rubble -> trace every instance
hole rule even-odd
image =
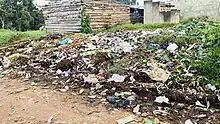
[[[155,102],[160,103],[165,103],[169,104],[169,99],[164,96],[160,96],[156,98],[155,101]]]
[[[131,110],[137,115],[150,116],[160,115],[165,116],[170,115],[184,122],[186,118],[199,118],[206,118],[210,116],[211,108],[219,109],[220,101],[220,96],[215,86],[210,84],[204,85],[198,83],[203,79],[192,67],[190,62],[192,58],[203,56],[197,48],[202,44],[197,42],[189,43],[170,42],[166,41],[158,42],[154,42],[153,37],[162,36],[162,31],[129,31],[125,32],[114,32],[93,34],[77,37],[64,35],[60,37],[51,39],[50,35],[39,41],[38,40],[27,43],[26,46],[19,46],[8,53],[6,49],[1,55],[1,68],[3,73],[10,69],[10,74],[17,73],[24,76],[25,79],[36,84],[54,85],[58,91],[65,92],[74,91],[80,94],[86,95],[91,100],[99,100],[106,104],[119,109],[121,108]],[[199,114],[196,107],[204,108],[208,108],[205,113]],[[174,31],[173,32],[180,36],[179,31]],[[194,110],[193,114],[185,114]],[[123,121],[118,121],[118,123],[126,123]],[[128,118],[129,122],[134,119]],[[24,74],[20,74],[17,72],[24,72]],[[181,36],[186,35],[181,32]],[[32,45],[40,43],[42,45]],[[205,106],[210,103],[209,107]],[[102,101],[103,97],[106,101]],[[189,120],[185,123],[190,123]],[[9,74],[4,75],[8,76]]]
[[[134,119],[133,115],[129,115],[131,116],[128,116],[124,118],[122,118],[118,120],[117,121],[118,124],[128,124],[130,122],[134,121]]]

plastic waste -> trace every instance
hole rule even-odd
[[[208,116],[205,114],[198,114],[200,115],[195,115],[190,117],[197,118],[204,118]]]
[[[59,91],[63,92],[67,92],[69,90],[69,86],[65,86],[64,89],[59,89]]]
[[[165,42],[163,42],[162,47],[164,49],[166,49],[168,46],[169,45]]]
[[[154,119],[154,124],[160,124],[160,120],[157,118]]]
[[[216,89],[216,87],[215,86],[211,84],[207,84],[207,86],[206,84],[207,88],[213,91],[217,90]]]
[[[149,44],[148,47],[148,49],[153,49],[153,44]]]
[[[7,67],[11,66],[11,62],[8,57],[5,57],[4,55],[3,60],[3,67],[5,68],[9,68]]]
[[[94,95],[89,95],[91,96],[86,96],[91,99],[94,99],[98,96]]]
[[[125,53],[131,53],[133,49],[132,45],[130,43],[126,42],[120,42],[119,45]]]
[[[146,64],[147,64],[148,61],[147,60],[143,60],[143,63]]]
[[[111,78],[107,80],[109,81],[108,82],[112,81],[117,82],[123,82],[125,80],[125,76],[122,76],[118,74],[113,74]]]
[[[59,42],[58,41],[58,45],[63,45],[67,44],[72,43],[72,40],[69,38],[67,38],[63,40]]]
[[[147,74],[151,79],[155,81],[159,81],[166,82],[168,79],[170,75],[171,74],[169,74],[164,70],[158,67],[158,65],[153,63],[148,63],[148,67],[149,66],[152,68],[148,70],[140,70],[143,72]]]
[[[175,44],[170,44],[167,48],[168,51],[172,53],[174,53],[177,48],[178,50],[178,46]]]
[[[104,49],[102,50],[96,50],[86,51],[81,54],[83,56],[88,56],[93,55],[100,52],[101,53],[110,53],[112,51],[108,49]]]
[[[112,104],[115,104],[116,102],[116,97],[114,96],[107,96],[107,101]]]
[[[189,119],[187,119],[184,124],[193,124],[193,122]]]
[[[116,38],[113,42],[116,47],[119,43],[119,42]]]
[[[146,119],[144,120],[144,124],[154,124],[154,120],[150,120]]]
[[[134,109],[133,107],[133,113],[138,114],[142,114],[139,112],[140,106],[141,105],[137,105]]]
[[[155,102],[160,103],[165,103],[169,104],[169,99],[164,96],[158,96],[160,97],[156,97]]]
[[[118,124],[126,124],[130,122],[134,121],[134,117],[135,116],[132,115],[128,116],[124,118],[122,118],[118,120],[117,121]]]
[[[87,43],[87,47],[86,50],[92,50],[97,49],[97,46],[92,44],[93,43]]]
[[[159,124],[160,123],[159,119],[155,118],[154,120],[145,119],[144,122],[144,124]]]
[[[0,74],[0,78],[4,78],[5,76],[6,75]]]
[[[201,107],[205,107],[207,106],[203,105],[198,101],[197,100],[195,104],[197,104],[195,105]]]
[[[95,83],[99,82],[97,78],[96,79],[95,75],[91,75],[87,76],[87,77],[83,75],[84,82],[91,83]]]

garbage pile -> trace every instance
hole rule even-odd
[[[197,74],[196,70],[191,69],[190,59],[195,58],[198,53],[198,47],[202,45],[198,41],[185,43],[173,42],[163,39],[159,42],[155,41],[154,37],[163,36],[164,32],[172,34],[179,32],[178,36],[186,34],[173,30],[157,30],[155,31],[136,31],[114,32],[84,35],[74,35],[70,36],[60,35],[49,35],[42,39],[33,41],[11,48],[1,49],[1,66],[2,74],[15,78],[23,78],[30,81],[32,85],[50,86],[61,92],[73,91],[82,94],[87,95],[88,99],[87,101],[89,106],[94,106],[100,102],[105,103],[107,107],[114,108],[122,108],[130,110],[135,114],[142,117],[153,116],[160,116],[169,120],[174,123],[184,123],[188,124],[194,123],[205,122],[209,123],[214,122],[220,122],[220,118],[215,116],[220,114],[219,110],[220,104],[220,96],[214,84],[201,85],[198,81],[203,77]]]

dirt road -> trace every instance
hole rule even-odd
[[[116,120],[126,116],[130,114],[130,113],[121,110],[107,111],[106,108],[101,105],[94,107],[89,107],[85,105],[85,99],[83,99],[83,96],[57,92],[50,89],[44,89],[41,87],[32,86],[26,82],[4,78],[0,80],[0,123],[3,124],[46,124],[52,122],[55,124],[115,124]]]

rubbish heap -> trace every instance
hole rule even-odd
[[[38,40],[29,41],[21,44],[1,49],[1,73],[12,78],[23,78],[30,81],[32,85],[49,86],[61,92],[68,92],[72,91],[88,96],[88,106],[94,106],[100,102],[104,104],[109,108],[121,108],[130,110],[135,114],[142,117],[153,116],[165,118],[174,123],[183,123],[220,122],[219,112],[220,106],[220,96],[215,86],[211,84],[205,85],[200,84],[199,80],[202,76],[197,75],[196,71],[191,69],[190,60],[198,54],[198,49],[201,44],[200,42],[171,42],[165,38],[155,40],[154,38],[163,37],[163,33],[174,34],[178,36],[186,35],[186,32],[176,31],[175,29],[165,30],[160,30],[152,31],[131,31],[113,32],[84,35],[49,35]]]

